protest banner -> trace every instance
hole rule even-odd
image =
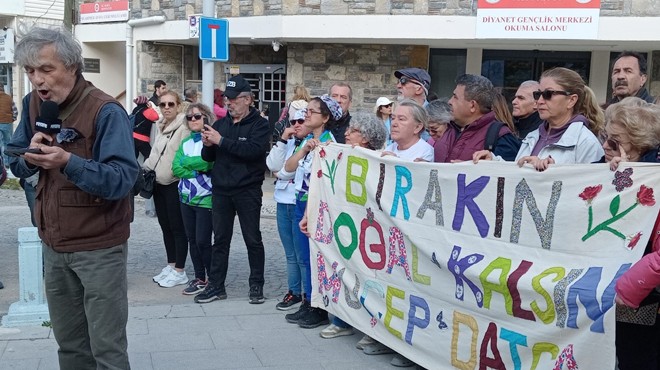
[[[641,256],[659,210],[654,196],[660,180],[657,164],[623,163],[615,173],[605,164],[552,166],[544,172],[506,162],[491,162],[447,164],[406,162],[368,150],[333,143],[315,151],[308,204],[308,222],[313,283],[312,306],[321,307],[426,368],[488,369],[613,369],[615,365],[614,330],[614,287],[616,280]]]

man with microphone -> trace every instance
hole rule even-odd
[[[138,165],[134,156],[132,133],[127,114],[115,100],[84,79],[82,49],[69,31],[34,27],[15,45],[15,63],[23,66],[34,90],[24,97],[21,119],[9,147],[14,149],[29,148],[37,153],[27,152],[11,160],[10,166],[13,173],[22,179],[39,172],[35,210],[35,219],[43,246],[44,278],[49,311],[54,335],[58,344],[59,365],[61,369],[129,369],[126,330],[128,310],[126,264],[131,215],[129,192],[137,177]]]

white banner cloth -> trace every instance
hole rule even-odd
[[[614,287],[616,279],[641,257],[659,210],[653,193],[660,183],[657,164],[623,163],[617,172],[611,172],[606,164],[552,166],[544,172],[503,162],[445,164],[405,162],[391,156],[380,158],[380,153],[333,143],[315,151],[308,204],[312,282],[312,305],[321,307],[424,367],[438,369],[458,368],[557,369],[613,369],[615,361],[614,338]]]

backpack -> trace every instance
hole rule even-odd
[[[495,121],[488,127],[484,143],[484,149],[493,152],[494,148],[495,147],[499,137],[498,136],[500,129],[504,126],[504,122]]]
[[[139,122],[137,122],[138,118],[137,119],[138,114],[140,114],[145,110],[148,108],[146,107],[143,108],[133,112],[128,116],[129,120],[130,123],[134,130],[139,127],[145,122],[148,121],[144,116],[142,116],[142,120]]]

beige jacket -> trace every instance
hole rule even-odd
[[[185,113],[179,113],[172,123],[165,125],[164,121],[158,123],[159,132],[156,137],[149,156],[142,166],[146,169],[154,169],[156,173],[156,183],[163,185],[168,185],[179,180],[173,175],[172,168],[172,162],[182,140],[190,135],[190,131],[186,124]],[[158,160],[162,153],[162,158]]]

